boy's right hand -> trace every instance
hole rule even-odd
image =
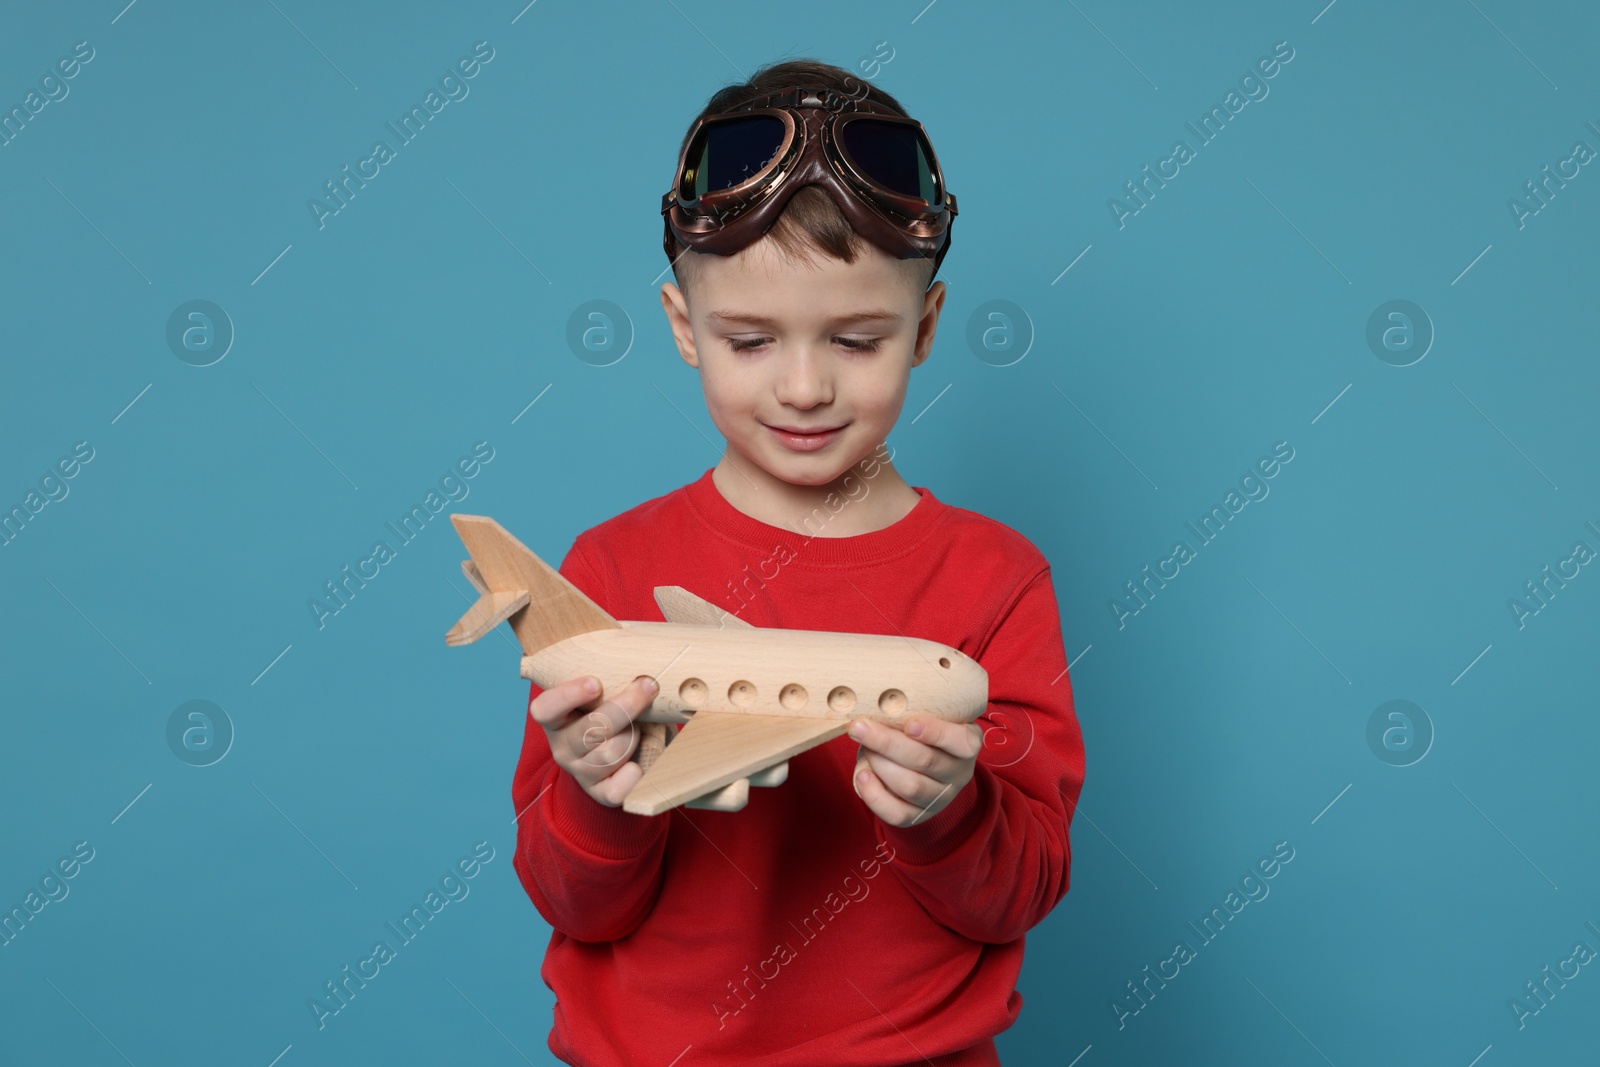
[[[659,688],[653,678],[641,675],[621,691],[588,710],[582,710],[600,693],[600,681],[593,676],[580,676],[541,692],[529,705],[530,715],[544,728],[553,758],[594,800],[608,807],[618,807],[644,773],[630,757],[638,744],[640,732],[634,722],[650,705]]]

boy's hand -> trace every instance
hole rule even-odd
[[[921,822],[946,807],[973,776],[977,754],[983,746],[982,729],[975,723],[955,723],[920,714],[909,718],[898,728],[863,719],[851,725],[849,733],[861,746],[853,776],[856,791],[880,819],[900,828]]]
[[[640,732],[634,721],[650,705],[658,689],[655,680],[643,675],[591,710],[580,710],[599,694],[600,681],[592,676],[581,676],[543,691],[530,702],[529,713],[544,729],[554,761],[575,778],[589,796],[607,807],[618,807],[644,774],[630,758],[638,743]]]

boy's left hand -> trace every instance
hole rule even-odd
[[[983,731],[977,723],[956,723],[921,715],[912,715],[899,728],[863,719],[850,726],[849,735],[861,744],[852,780],[857,792],[877,816],[888,824],[903,828],[928,819],[947,806],[974,775],[976,758],[983,745]]]

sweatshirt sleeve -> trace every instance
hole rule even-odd
[[[660,891],[669,818],[634,815],[596,802],[553,758],[544,730],[529,714],[525,716],[525,736],[512,788],[518,830],[513,865],[533,904],[552,929],[582,942],[615,941],[636,929],[654,905]],[[603,608],[612,611],[604,584],[583,551],[580,538],[561,564],[560,573]],[[531,684],[529,702],[543,690]]]
[[[1016,940],[1041,921],[1068,891],[1071,855],[1068,827],[1082,787],[1085,767],[1083,742],[1072,699],[1058,610],[1047,564],[1022,585],[1009,611],[1003,613],[985,647],[975,656],[989,675],[989,704],[979,723],[986,738],[971,781],[937,815],[902,828],[878,821],[878,837],[894,849],[896,860],[891,867],[932,918],[959,934],[984,943],[1001,944]]]

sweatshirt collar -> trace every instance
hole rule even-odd
[[[722,496],[712,477],[714,468],[707,468],[700,478],[686,486],[687,499],[697,517],[714,532],[751,550],[769,554],[780,548],[793,556],[792,564],[831,567],[880,563],[913,551],[949,510],[927,487],[911,486],[921,498],[909,513],[885,528],[852,536],[825,536],[834,516],[848,510],[856,501],[842,495],[832,499],[833,507],[819,506],[798,530],[785,529],[765,522],[739,511]],[[863,480],[870,488],[870,479]]]

